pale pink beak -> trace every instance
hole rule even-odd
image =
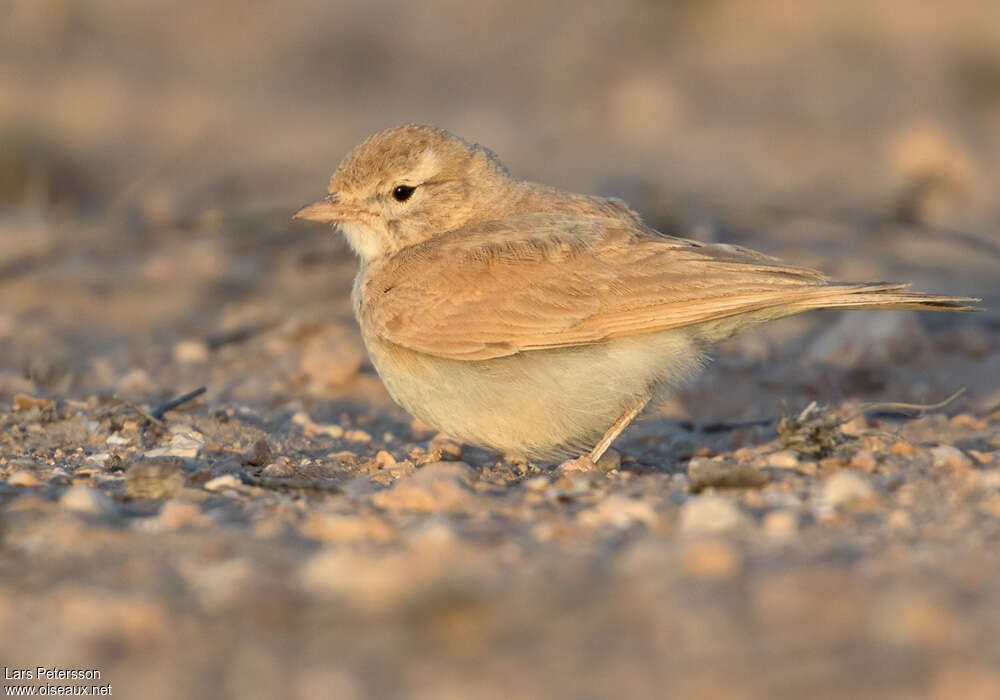
[[[294,214],[293,218],[319,222],[333,222],[351,218],[351,211],[341,203],[339,196],[335,193],[331,193],[319,201],[304,207]]]

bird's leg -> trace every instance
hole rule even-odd
[[[590,459],[595,465],[604,454],[612,443],[629,424],[645,407],[649,400],[648,398],[639,402],[633,407],[623,413],[608,430],[589,454]]]

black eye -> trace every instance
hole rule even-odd
[[[400,185],[393,188],[392,195],[398,202],[403,202],[409,199],[412,195],[416,188],[411,186],[404,185]]]

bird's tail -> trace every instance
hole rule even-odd
[[[976,298],[943,296],[909,291],[909,285],[886,283],[833,283],[817,288],[796,304],[801,311],[813,309],[913,309],[918,310],[972,312],[982,310],[974,304],[982,300]]]

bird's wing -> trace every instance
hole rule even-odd
[[[362,319],[384,340],[422,353],[462,360],[482,360],[533,350],[592,344],[613,338],[711,322],[745,313],[799,304],[804,308],[838,304],[814,302],[819,297],[843,297],[849,287],[853,292],[902,289],[899,285],[833,285],[818,271],[786,264],[769,256],[735,246],[707,244],[666,236],[647,228],[609,219],[556,214],[526,214],[478,224],[406,248],[374,266],[364,278]]]

